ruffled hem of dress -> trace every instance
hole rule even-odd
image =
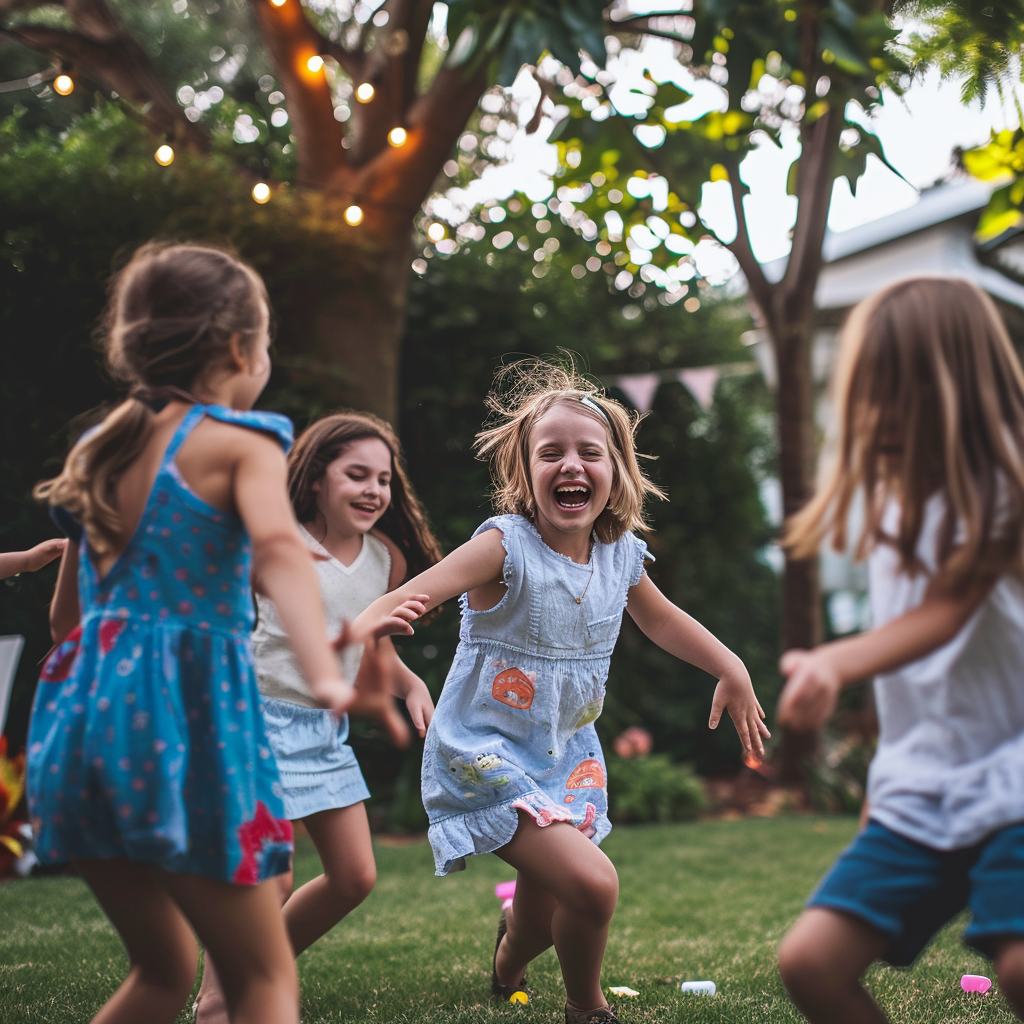
[[[530,790],[507,801],[460,815],[454,815],[432,823],[428,830],[428,838],[434,854],[436,875],[441,876],[466,869],[465,858],[472,855],[491,853],[508,844],[514,836],[519,823],[518,808],[528,812],[539,827],[545,827],[554,821],[561,820],[572,823],[574,819],[571,813],[561,811],[546,794],[539,790]],[[597,845],[610,833],[612,826],[606,815],[602,814],[597,816],[589,826],[594,832],[587,837]]]

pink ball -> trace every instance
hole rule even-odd
[[[983,994],[987,992],[991,987],[992,983],[990,979],[986,977],[977,975],[964,975],[961,979],[961,987],[964,992],[969,992]]]

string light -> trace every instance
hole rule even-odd
[[[446,229],[440,222],[432,222],[427,229],[427,235],[430,240],[435,243],[445,238],[446,234]]]
[[[396,126],[388,133],[388,142],[393,147],[401,147],[407,142],[407,130],[400,126]]]
[[[255,201],[260,204],[264,204],[269,201],[271,194],[271,190],[268,184],[264,182],[258,182],[253,187],[252,192],[252,196]]]
[[[358,226],[362,221],[364,216],[362,208],[358,205],[354,204],[346,208],[344,212],[344,218],[347,224],[351,226]]]
[[[313,55],[307,61],[307,67],[310,72],[317,73],[323,68],[324,64],[323,56],[318,55]]]
[[[363,82],[357,87],[355,95],[358,101],[362,103],[367,103],[371,101],[375,94],[374,86],[368,82]]]
[[[165,167],[171,164],[175,157],[174,149],[169,145],[165,144],[158,147],[154,154],[154,157],[157,163]]]
[[[62,96],[69,95],[74,89],[74,82],[70,76],[66,74],[61,74],[56,77],[53,82],[53,90]]]

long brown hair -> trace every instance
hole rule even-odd
[[[90,545],[97,554],[106,554],[115,547],[121,532],[121,519],[115,504],[115,487],[120,476],[145,448],[153,429],[152,393],[177,393],[185,396],[203,380],[204,375],[227,358],[231,336],[238,335],[246,352],[262,330],[266,330],[269,306],[263,281],[253,269],[228,252],[204,245],[151,243],[142,246],[114,279],[98,336],[107,366],[116,379],[133,387],[133,393],[73,446],[60,475],[37,485],[33,493],[37,499],[64,506],[84,525]]]
[[[381,440],[390,451],[392,464],[391,501],[376,526],[396,544],[406,558],[409,576],[414,576],[440,561],[442,553],[426,519],[425,514],[409,480],[399,440],[388,423],[372,414],[349,411],[343,411],[318,419],[298,437],[288,457],[288,480],[289,494],[297,519],[302,523],[312,523],[324,520],[317,502],[314,485],[323,480],[327,468],[352,443],[365,439]]]
[[[613,479],[608,504],[595,521],[595,531],[602,542],[614,542],[628,530],[646,529],[643,506],[647,494],[665,499],[665,493],[647,478],[640,467],[635,446],[635,434],[643,417],[619,404],[569,364],[564,365],[530,357],[507,365],[500,370],[485,403],[491,412],[490,424],[476,435],[476,455],[489,461],[494,490],[492,501],[498,513],[519,514],[532,521],[537,510],[529,472],[531,432],[538,419],[554,405],[563,402],[581,404],[605,424],[609,437],[609,450],[613,465]]]
[[[928,499],[940,493],[946,505],[936,552],[939,569],[932,584],[945,593],[1006,569],[1024,575],[1024,375],[995,305],[985,293],[965,280],[919,277],[894,284],[855,306],[844,326],[834,386],[839,430],[834,466],[813,500],[787,522],[784,543],[796,557],[808,557],[829,534],[836,551],[845,549],[847,516],[857,492],[864,493],[865,524],[855,547],[859,558],[877,543],[890,543],[899,551],[901,570],[911,575],[923,569],[915,553]],[[883,511],[890,497],[898,499],[901,510],[898,532],[890,537],[882,528]],[[884,457],[896,447],[900,455],[896,464]]]

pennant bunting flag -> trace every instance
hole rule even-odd
[[[661,381],[661,374],[656,372],[638,374],[624,375],[608,378],[608,384],[621,390],[635,409],[642,413],[648,411],[653,404],[654,396]]]
[[[720,367],[710,366],[708,367],[690,368],[677,371],[677,379],[687,388],[704,411],[708,411],[713,404],[714,392],[721,373]]]

